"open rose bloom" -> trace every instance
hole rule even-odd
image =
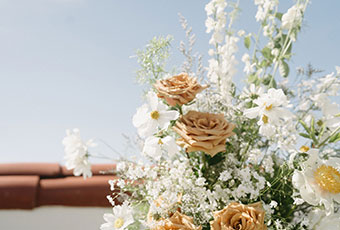
[[[191,77],[186,73],[182,73],[167,79],[162,80],[158,80],[154,86],[158,93],[159,97],[164,99],[170,106],[182,105],[186,104],[190,102],[194,99],[196,95],[208,87],[207,85],[201,86],[195,78]]]
[[[211,223],[211,229],[214,230],[266,230],[267,228],[264,223],[265,212],[264,211],[261,203],[257,203],[248,205],[238,204],[240,203],[233,202],[226,207],[222,210],[214,213],[214,219]]]
[[[182,137],[177,140],[178,145],[186,149],[187,152],[202,151],[212,156],[216,154],[225,150],[225,143],[227,138],[234,135],[233,130],[235,126],[234,124],[228,123],[225,119],[223,114],[216,114],[204,113],[193,111],[189,111],[188,113],[180,117],[173,129]]]

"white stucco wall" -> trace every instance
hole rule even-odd
[[[103,214],[106,213],[112,212],[112,208],[79,208],[59,206],[49,206],[37,208],[33,210],[0,210],[0,230],[41,230],[45,229],[52,230],[95,230],[99,229],[100,225],[105,222],[103,219]]]

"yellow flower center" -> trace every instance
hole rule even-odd
[[[272,109],[273,105],[271,103],[270,105],[265,107],[266,110],[268,111]]]
[[[323,164],[314,172],[314,178],[319,186],[324,190],[334,194],[340,193],[340,173],[338,170],[331,166],[327,166]]]
[[[158,111],[154,110],[156,111],[152,111],[150,115],[152,119],[158,120],[156,119],[158,119],[160,115]]]
[[[268,123],[268,117],[265,115],[263,115],[262,118],[263,123],[266,124]]]
[[[158,142],[159,145],[163,145],[164,144],[160,138]]]
[[[302,147],[301,145],[300,151],[303,152],[307,152],[310,148],[307,146],[303,145]]]
[[[122,227],[124,223],[124,219],[122,218],[117,218],[114,223],[114,227],[117,228],[121,228]]]

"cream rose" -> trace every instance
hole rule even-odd
[[[212,156],[220,152],[225,150],[225,146],[226,138],[234,135],[233,130],[235,126],[234,124],[228,123],[225,119],[223,114],[217,114],[205,113],[193,111],[189,111],[188,113],[180,117],[173,128],[181,137],[175,142],[180,146],[185,148],[187,152],[199,151],[203,151],[208,154]]]
[[[203,228],[200,226],[198,227],[194,225],[192,216],[191,218],[177,211],[171,217],[167,219],[161,219],[155,226],[151,227],[151,230],[200,230]]]
[[[248,205],[244,205],[236,202],[232,202],[226,207],[222,210],[218,211],[214,213],[214,220],[210,222],[211,228],[213,230],[266,230],[267,228],[264,222],[265,212],[262,207],[262,204],[259,202],[252,204]]]
[[[164,98],[170,106],[175,106],[176,104],[181,105],[186,104],[194,99],[196,95],[209,86],[205,86],[207,85],[202,86],[197,82],[196,78],[191,77],[186,73],[181,73],[181,74],[174,76],[164,80],[158,80],[154,86],[158,93],[158,98]]]

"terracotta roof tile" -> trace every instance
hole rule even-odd
[[[24,175],[26,176],[0,176],[0,209],[33,209],[36,205],[36,199],[38,190],[39,180],[39,176],[30,176]]]
[[[55,163],[10,163],[6,164],[0,164],[0,175],[37,175],[43,177],[56,177],[60,175],[61,171],[59,164]]]
[[[106,198],[107,195],[111,194],[110,187],[107,181],[114,178],[114,176],[95,176],[85,180],[79,177],[70,177],[51,179],[44,179],[40,181],[40,186],[38,200],[38,206],[47,205],[54,205],[77,206],[98,206],[96,207],[105,206],[111,206]]]

